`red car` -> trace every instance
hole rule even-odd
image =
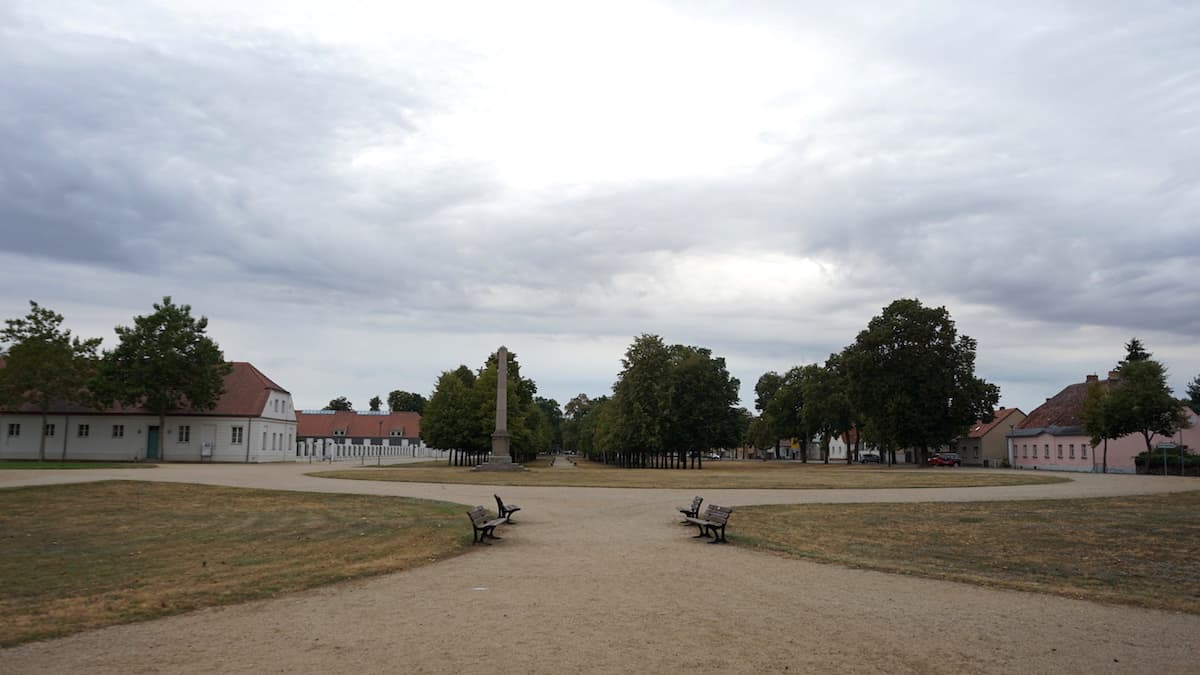
[[[946,452],[936,453],[930,457],[929,462],[930,466],[950,466],[952,467],[961,465],[961,459],[958,453]]]

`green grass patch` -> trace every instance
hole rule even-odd
[[[706,462],[703,469],[624,469],[581,460],[572,468],[551,468],[545,463],[530,464],[526,472],[475,472],[469,467],[450,467],[443,462],[328,470],[308,474],[320,477],[365,480],[522,486],[653,488],[689,489],[869,489],[981,487],[1066,482],[1070,478],[1031,472],[1012,473],[981,470],[870,467],[859,465],[732,461]]]
[[[1123,604],[1200,614],[1200,495],[1199,491],[1161,495],[1091,499],[961,503],[798,505],[741,507],[731,519],[730,541],[790,556],[875,570]]]
[[[49,461],[41,462],[29,460],[2,460],[0,464],[0,470],[63,470],[86,469],[126,469],[153,468],[158,465],[152,463],[130,462],[115,462]]]
[[[470,530],[461,505],[397,497],[320,494],[130,481],[106,482],[0,490],[0,616],[0,647],[109,625],[144,620],[201,608],[258,599],[338,581],[411,568],[457,554],[470,544]]]

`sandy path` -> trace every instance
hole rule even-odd
[[[1200,632],[1200,617],[1121,607],[808,563],[693,540],[672,514],[693,495],[683,491],[505,487],[503,497],[524,507],[496,544],[424,568],[233,607],[219,608],[0,651],[0,673],[281,672],[743,672],[1077,672],[1200,673],[1200,658],[1190,644]],[[1019,499],[1141,493],[1198,488],[1195,480],[1085,475],[1068,484],[979,489],[795,491],[767,490],[706,491],[706,501],[736,505],[751,503]],[[491,506],[492,487],[338,481],[303,477],[309,466],[191,466],[86,473],[87,479],[132,478],[292,489],[409,495]],[[0,486],[80,480],[76,472],[0,472]]]

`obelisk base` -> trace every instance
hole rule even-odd
[[[492,435],[492,457],[486,462],[475,467],[473,471],[525,471],[526,469],[522,464],[513,463],[509,450],[511,435],[507,432],[497,432]]]

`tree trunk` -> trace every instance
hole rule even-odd
[[[1105,438],[1104,441],[1103,459],[1102,464],[1102,473],[1107,473],[1107,438]]]
[[[42,419],[40,438],[38,462],[45,462],[45,444],[46,438],[47,414],[45,407],[43,407],[41,421]]]

